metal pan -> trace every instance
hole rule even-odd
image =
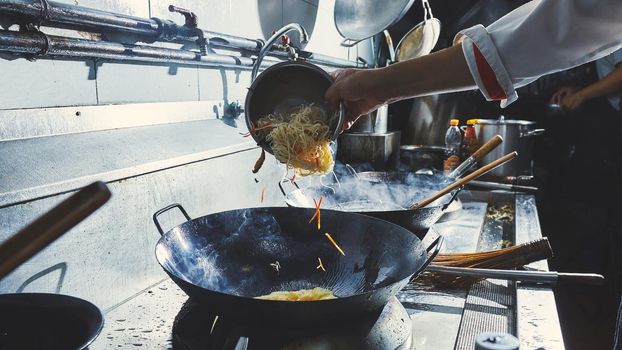
[[[208,306],[217,315],[234,319],[243,319],[247,322],[266,322],[280,326],[324,324],[350,318],[379,309],[393,296],[430,263],[440,248],[441,240],[437,239],[426,249],[418,238],[400,226],[368,216],[327,210],[321,210],[321,231],[313,224],[308,223],[315,211],[311,209],[278,207],[239,209],[191,219],[180,204],[172,204],[156,212],[153,216],[154,223],[162,236],[156,245],[155,252],[157,260],[173,281],[193,299]],[[299,302],[260,300],[253,298],[276,291],[308,289],[322,287],[330,290],[339,298],[330,300]],[[178,208],[188,221],[165,232],[158,221],[158,216],[174,208]],[[341,255],[323,235],[328,231],[347,255]],[[318,257],[322,260],[325,272],[317,269]]]
[[[423,2],[424,10],[424,20],[407,32],[398,43],[395,52],[395,61],[400,62],[429,54],[437,43],[440,35],[441,25],[440,21],[433,16],[431,8],[428,2],[424,0]]]
[[[383,31],[401,19],[408,11],[414,2],[414,0],[391,0],[379,1],[367,0],[363,1],[359,0],[336,0],[334,10],[334,19],[335,25],[340,35],[347,39],[343,43],[346,47],[348,40],[356,42],[369,38]]]
[[[39,349],[53,350],[84,349],[98,336],[103,326],[103,317],[101,311],[90,302],[67,295],[38,293],[0,294],[0,349],[18,349],[22,350]],[[110,198],[110,192],[104,183],[97,182],[85,187],[56,206],[0,245],[0,277],[4,276],[69,230],[100,207]]]
[[[353,212],[374,217],[394,223],[408,229],[420,238],[424,237],[430,227],[439,220],[443,213],[455,199],[459,191],[455,192],[440,199],[432,205],[417,209],[407,209],[387,203],[375,205],[365,205],[370,203],[358,203],[363,201],[359,198],[348,198],[342,199],[341,193],[351,193],[356,186],[356,182],[350,181],[342,181],[341,185],[335,187],[334,191],[324,186],[303,189],[297,188],[289,193],[285,192],[283,185],[279,184],[284,195],[286,204],[291,207],[299,207],[308,208],[313,207],[313,198],[319,199],[322,195],[325,201],[321,208],[338,210],[346,212]],[[429,182],[436,178],[426,174],[419,174],[402,172],[398,173],[382,172],[362,172],[355,175],[359,181],[391,185],[403,185],[408,182]],[[438,188],[431,188],[429,192],[432,193],[441,188],[443,183],[438,181]]]

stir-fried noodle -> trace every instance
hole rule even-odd
[[[279,115],[269,115],[258,120],[258,127],[267,126],[258,131],[264,136],[277,160],[287,165],[287,169],[293,169],[302,176],[311,175],[320,175],[328,173],[333,169],[334,163],[329,144],[330,139],[327,113],[322,109],[313,105],[301,106],[287,119]]]

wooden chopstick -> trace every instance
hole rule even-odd
[[[506,155],[479,169],[468,175],[463,178],[459,179],[432,195],[418,203],[413,204],[410,208],[411,210],[418,209],[424,207],[433,202],[437,199],[454,190],[462,186],[499,166],[500,166],[511,160],[518,155],[516,151],[515,151]]]

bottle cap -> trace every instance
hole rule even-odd
[[[459,124],[459,120],[457,119],[451,119],[450,121],[450,125],[453,126],[458,126]]]
[[[477,123],[478,121],[478,119],[470,119],[468,120],[467,121],[467,125],[473,125]]]

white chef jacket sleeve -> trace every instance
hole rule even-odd
[[[534,0],[511,12],[487,27],[479,25],[466,29],[457,34],[454,42],[461,44],[470,71],[477,85],[488,100],[500,100],[503,108],[517,99],[516,88],[526,85],[544,75],[567,69],[604,57],[622,47],[622,0]]]

